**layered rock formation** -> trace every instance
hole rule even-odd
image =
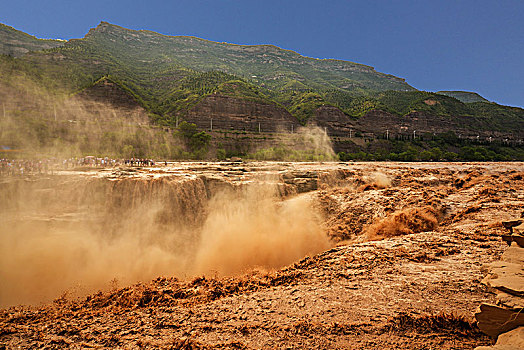
[[[283,107],[274,103],[260,99],[254,99],[235,97],[222,94],[213,94],[204,97],[184,115],[177,118],[195,124],[199,130],[203,130],[212,134],[215,144],[230,150],[236,150],[241,153],[247,153],[271,145],[277,134],[281,135],[295,132],[301,125],[295,117]],[[331,139],[335,152],[357,152],[366,147],[367,142],[378,139],[401,140],[408,140],[430,134],[436,135],[452,131],[459,137],[473,139],[486,140],[490,137],[496,137],[500,140],[509,137],[499,132],[473,131],[465,128],[472,123],[469,116],[434,116],[421,112],[414,112],[404,116],[400,116],[379,110],[373,110],[358,118],[352,118],[336,107],[325,105],[316,109],[308,124],[320,127]],[[103,79],[76,95],[81,100],[108,105],[123,114],[139,116],[144,123],[148,123],[147,111],[141,106],[132,93],[109,79]]]
[[[84,100],[86,100],[111,105],[111,107],[128,110],[143,109],[135,98],[130,93],[114,82],[107,79],[102,79],[90,87],[83,90],[75,96]]]
[[[498,340],[494,347],[481,347],[476,350],[488,350],[521,349],[524,345],[524,248],[517,243],[521,242],[515,239],[511,240],[505,240],[509,242],[510,246],[504,253],[501,260],[488,265],[489,275],[482,281],[497,294],[497,305],[482,303],[478,311],[475,315],[480,329],[485,333]],[[518,234],[514,237],[523,237]]]
[[[309,123],[315,124],[322,128],[326,130],[326,133],[331,136],[345,137],[349,137],[351,133],[355,131],[355,121],[350,119],[349,117],[338,108],[331,106],[322,106],[317,109],[314,116]]]
[[[389,131],[389,138],[398,135],[412,135],[415,130],[415,135],[420,135],[427,132],[434,133],[444,132],[456,128],[456,124],[450,118],[430,116],[423,113],[415,112],[405,116],[394,115],[380,110],[373,110],[358,119],[357,127],[365,132],[371,132],[377,135],[385,134]]]
[[[197,105],[189,111],[185,119],[190,122],[196,124],[199,129],[210,130],[210,129],[231,130],[248,131],[266,133],[270,133],[280,131],[291,131],[299,126],[298,120],[283,108],[271,103],[265,103],[244,99],[220,95],[211,95],[206,97]]]
[[[116,83],[104,78],[90,87],[73,96],[66,105],[68,112],[71,118],[78,121],[87,118],[91,119],[95,118],[99,122],[103,120],[108,121],[115,121],[119,119],[133,127],[149,125],[150,121],[149,114],[130,93]],[[114,130],[104,130],[108,132]]]

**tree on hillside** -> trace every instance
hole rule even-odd
[[[174,134],[174,136],[180,138],[189,149],[193,157],[199,159],[205,158],[208,152],[211,139],[211,135],[208,134],[204,131],[198,132],[195,124],[183,121],[179,125],[177,129]]]

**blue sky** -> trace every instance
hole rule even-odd
[[[102,20],[133,29],[147,29],[169,35],[191,35],[211,40],[243,44],[273,44],[312,57],[341,59],[371,65],[379,71],[405,78],[407,82],[418,89],[427,91],[450,90],[476,91],[490,100],[503,104],[524,107],[524,0],[431,0],[362,0],[358,1],[326,0],[322,1],[302,0],[214,0],[128,1],[120,0],[63,1],[55,0],[1,0],[0,5],[0,22],[42,38],[80,38]]]

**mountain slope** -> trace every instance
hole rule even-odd
[[[103,76],[112,76],[122,81],[142,99],[147,107],[159,115],[183,109],[180,105],[189,98],[212,92],[228,79],[243,81],[254,89],[291,109],[301,100],[296,94],[332,90],[351,92],[358,95],[375,91],[398,90],[414,90],[403,79],[377,72],[372,67],[344,61],[307,58],[296,53],[269,45],[245,46],[213,42],[191,37],[171,37],[147,31],[133,31],[103,22],[81,39],[71,40],[61,47],[43,52],[34,52],[22,58],[48,82],[74,90],[88,86]],[[180,89],[187,80],[196,80],[203,79],[196,92],[192,87]],[[213,75],[201,74],[207,72],[218,72]]]
[[[31,51],[38,51],[58,47],[64,45],[65,41],[49,39],[40,39],[15,29],[9,26],[0,23],[0,54],[16,57],[22,56],[24,54]]]
[[[104,77],[115,83],[152,115],[154,123],[175,127],[180,119],[203,125],[211,125],[210,119],[221,117],[239,120],[251,120],[252,124],[241,129],[258,130],[262,111],[272,105],[271,110],[286,110],[302,124],[331,120],[330,125],[322,125],[334,135],[346,135],[351,126],[348,121],[368,116],[361,132],[377,134],[372,119],[379,115],[394,122],[399,117],[405,127],[401,132],[410,136],[416,123],[417,132],[439,133],[451,131],[478,135],[479,131],[517,134],[524,129],[524,110],[486,102],[475,93],[455,92],[433,93],[415,90],[400,78],[378,72],[366,65],[331,59],[315,59],[302,56],[295,52],[268,45],[238,45],[214,42],[188,36],[168,36],[144,30],[131,30],[103,22],[86,34],[84,38],[70,40],[62,46],[42,51],[29,52],[18,59],[0,55],[0,68],[9,72],[16,72],[50,89],[71,93],[92,87]],[[7,41],[16,43],[20,33],[14,30],[5,32],[12,36]],[[421,115],[429,121],[425,130],[420,127],[417,115]],[[216,111],[216,115],[198,115],[203,111]],[[222,125],[245,125],[241,123],[223,121]],[[438,124],[446,119],[445,125],[454,125],[452,130]],[[244,106],[237,110],[231,106]],[[286,113],[275,112],[279,117]],[[228,98],[214,98],[221,95]]]
[[[179,65],[198,71],[217,70],[247,78],[276,87],[283,86],[282,81],[298,80],[313,88],[318,86],[339,88],[351,90],[356,88],[378,90],[414,90],[403,79],[377,72],[371,67],[350,62],[327,59],[321,60],[302,56],[292,51],[286,50],[270,45],[238,45],[214,42],[188,36],[166,36],[148,31],[134,31],[104,22],[89,32],[83,40],[111,54],[114,58],[129,65],[153,63],[158,64],[158,68]]]
[[[488,102],[490,101],[481,96],[477,93],[473,92],[461,91],[438,91],[437,93],[439,94],[448,96],[453,97],[465,103],[480,102]]]

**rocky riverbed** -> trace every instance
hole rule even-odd
[[[501,238],[508,231],[502,223],[524,216],[524,163],[353,163],[205,162],[201,163],[171,163],[156,167],[103,169],[79,168],[41,177],[2,178],[2,222],[2,253],[26,249],[26,254],[1,254],[0,274],[7,283],[0,287],[0,348],[28,348],[303,349],[471,349],[495,342],[477,327],[474,315],[480,303],[497,303],[497,292],[482,282],[488,273],[486,266],[501,259],[508,246]],[[58,235],[63,245],[47,245],[55,251],[60,248],[73,251],[53,258],[36,252]],[[52,260],[52,264],[31,261],[30,256]],[[87,248],[93,240],[97,243],[91,250]],[[13,238],[22,234],[26,241]]]

